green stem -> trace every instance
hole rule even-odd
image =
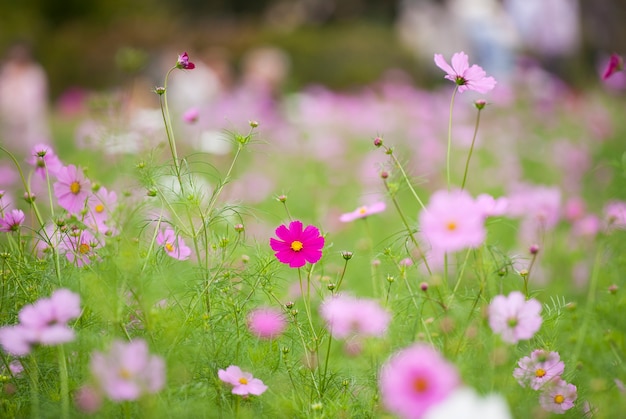
[[[63,345],[58,345],[58,357],[59,365],[61,401],[61,417],[65,419],[69,418],[69,395],[68,376],[68,372],[66,359]]]
[[[30,379],[30,387],[31,417],[34,419],[39,419],[40,416],[39,411],[39,386],[38,379],[39,373],[36,359],[34,354],[31,354],[30,359],[29,377]]]
[[[479,126],[481,111],[481,109],[478,109],[478,110],[474,131],[472,141],[468,155],[465,167],[463,179],[461,187],[463,190],[465,186],[468,173],[470,161],[472,155]]]
[[[451,142],[452,130],[452,117],[455,97],[458,90],[458,85],[456,85],[451,98],[449,113],[448,134],[447,142],[446,165],[446,171],[447,185],[449,191],[451,184],[450,167]]]
[[[400,171],[409,189],[416,200],[423,210],[425,206],[419,197],[417,193],[413,187],[411,182],[401,163],[399,162],[394,154],[392,149],[385,147],[386,153],[390,155],[393,160],[395,165]]]

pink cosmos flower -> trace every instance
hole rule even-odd
[[[532,352],[530,356],[521,358],[518,362],[519,367],[514,370],[513,375],[522,387],[529,387],[534,390],[538,390],[546,384],[550,382],[554,379],[560,377],[564,370],[564,364],[560,359],[558,352],[550,352],[540,349]]]
[[[80,296],[66,289],[59,289],[52,294],[50,298],[41,298],[34,303],[23,307],[18,314],[19,324],[0,328],[0,343],[7,352],[20,356],[30,353],[32,346],[37,344],[48,345],[56,345],[74,340],[74,332],[66,323],[79,316],[81,312],[80,305]]]
[[[175,233],[175,232],[172,228],[168,228],[163,231],[161,231],[157,234],[156,241],[158,245],[163,247],[167,255],[175,259],[182,260],[187,260],[191,254],[191,250],[184,242],[183,238]]]
[[[285,225],[279,226],[275,232],[279,239],[270,238],[270,247],[274,250],[276,258],[282,263],[287,264],[293,268],[299,268],[303,266],[308,262],[313,264],[320,260],[322,256],[322,250],[324,246],[325,240],[320,234],[319,230],[311,224],[304,229],[301,221],[292,221],[287,228]]]
[[[523,294],[518,291],[513,291],[508,296],[498,295],[493,299],[488,308],[489,324],[493,332],[501,335],[503,341],[514,344],[521,340],[531,339],[540,328],[542,323],[542,318],[540,314],[542,307],[538,300],[532,299],[526,300]]]
[[[78,410],[79,410],[83,413],[90,414],[94,414],[101,408],[102,404],[102,394],[96,389],[92,387],[88,386],[83,386],[76,391],[74,395],[74,403]]]
[[[220,369],[218,373],[220,380],[233,386],[232,393],[237,395],[246,396],[250,394],[255,395],[260,395],[267,390],[268,387],[259,379],[253,377],[252,373],[244,372],[237,366],[231,365],[224,370]]]
[[[83,176],[82,170],[73,165],[69,165],[59,169],[56,175],[58,180],[53,186],[56,197],[60,206],[72,214],[77,214],[84,209],[87,200],[91,193],[90,188],[91,184],[89,180]]]
[[[574,403],[577,398],[577,389],[575,385],[566,382],[560,379],[556,379],[548,385],[543,388],[539,397],[540,405],[546,410],[558,414],[562,414],[573,407]]]
[[[54,175],[64,166],[50,145],[44,144],[36,144],[31,150],[31,156],[28,161],[31,166],[35,167],[35,171],[42,179],[46,179],[46,170],[49,175]]]
[[[386,209],[386,204],[382,201],[368,205],[364,205],[358,208],[354,212],[346,213],[342,214],[339,218],[341,222],[349,222],[353,221],[357,219],[364,218],[370,215],[382,212]]]
[[[486,235],[484,209],[465,191],[460,190],[448,191],[442,190],[433,194],[427,207],[420,213],[419,220],[423,235],[430,243],[433,249],[438,252],[453,252],[468,248],[477,248],[485,241]]]
[[[620,201],[612,201],[605,205],[603,211],[605,220],[609,229],[626,229],[626,202]]]
[[[189,61],[189,57],[186,51],[183,54],[178,56],[176,67],[180,69],[184,69],[191,70],[195,68],[195,64]]]
[[[108,353],[93,352],[90,368],[99,385],[106,395],[113,401],[136,400],[142,395],[147,393],[151,394],[159,391],[165,386],[165,363],[161,357],[149,354],[148,347],[144,340],[137,339],[130,342],[114,341]]]
[[[614,74],[618,72],[623,70],[624,66],[624,62],[622,57],[614,53],[612,53],[606,68],[602,76],[602,80],[606,80]]]
[[[280,310],[271,308],[259,308],[250,312],[248,316],[248,327],[251,333],[262,339],[272,339],[282,334],[286,327],[286,318]]]
[[[191,124],[197,122],[199,117],[199,113],[198,108],[194,107],[191,107],[193,108],[189,108],[187,111],[186,110],[182,116],[183,121],[189,124]]]
[[[400,351],[394,355],[382,366],[379,377],[379,386],[383,402],[388,410],[402,418],[413,419],[420,419],[432,407],[443,401],[459,386],[460,380],[459,375],[454,365],[448,362],[437,350],[423,344],[417,344]]]
[[[325,299],[320,308],[321,317],[325,320],[328,329],[333,337],[338,339],[342,339],[354,336],[380,336],[384,335],[391,319],[391,314],[381,307],[377,301],[368,299],[359,299],[341,294]]]
[[[14,232],[18,230],[25,220],[25,216],[23,211],[17,209],[13,209],[0,219],[0,231],[5,232]]]
[[[87,205],[88,211],[83,222],[94,230],[103,234],[108,233],[110,234],[114,232],[109,219],[110,214],[114,211],[117,203],[117,194],[113,191],[109,192],[105,187],[101,187],[97,192],[90,196]]]
[[[95,250],[101,247],[101,243],[95,235],[88,230],[82,230],[76,229],[70,231],[68,234],[63,236],[58,247],[61,252],[65,252],[66,257],[70,262],[75,263],[77,267],[81,267],[90,264],[93,259],[97,257]]]
[[[436,65],[447,73],[445,78],[456,83],[458,87],[458,92],[461,93],[467,90],[473,90],[481,93],[485,93],[495,88],[496,82],[493,77],[487,77],[485,72],[480,66],[476,65],[469,66],[468,56],[463,52],[453,54],[451,61],[452,67],[447,63],[441,54],[434,54],[434,60]]]
[[[482,209],[485,217],[495,217],[505,215],[507,211],[509,203],[506,197],[495,198],[488,194],[481,194],[476,197],[476,202]]]

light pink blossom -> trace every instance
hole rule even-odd
[[[31,156],[28,160],[28,163],[35,168],[35,172],[43,179],[45,179],[47,175],[55,176],[59,169],[63,168],[63,165],[51,146],[44,144],[36,144],[31,150]]]
[[[514,344],[521,340],[531,339],[540,328],[542,323],[542,318],[540,314],[542,307],[538,300],[532,299],[526,300],[523,294],[518,291],[513,291],[508,296],[500,295],[496,296],[491,302],[488,308],[489,324],[493,332],[500,335],[503,341],[509,343]]]
[[[441,54],[434,54],[434,60],[436,65],[447,73],[445,78],[454,82],[458,87],[458,92],[461,93],[467,90],[473,90],[481,93],[485,93],[495,88],[496,82],[493,77],[487,77],[485,72],[480,66],[476,65],[469,66],[468,56],[463,51],[453,54],[451,61],[451,66],[447,63]]]
[[[75,229],[70,231],[65,235],[63,235],[58,246],[59,251],[65,254],[67,259],[78,267],[89,265],[93,260],[97,258],[96,250],[102,246],[99,239],[92,233],[88,230],[83,230]]]
[[[476,197],[476,202],[478,206],[482,208],[485,217],[493,217],[502,216],[506,214],[508,207],[509,203],[507,198],[505,197],[494,198],[494,197],[488,194],[481,194]]]
[[[538,390],[546,384],[555,379],[560,377],[564,370],[564,364],[560,359],[558,352],[550,352],[540,349],[532,352],[530,356],[521,358],[518,362],[519,367],[514,370],[513,375],[522,387],[529,387],[534,390]]]
[[[248,315],[248,327],[251,333],[262,339],[272,339],[282,334],[286,327],[286,320],[284,314],[280,310],[272,308],[260,308],[251,311]]]
[[[349,222],[353,221],[357,219],[364,218],[373,214],[382,212],[386,209],[386,205],[384,201],[380,201],[369,205],[364,205],[351,212],[342,214],[340,217],[340,222]]]
[[[58,180],[53,186],[56,197],[60,206],[72,214],[78,214],[83,210],[91,192],[90,188],[92,183],[83,175],[82,170],[73,165],[69,165],[59,169],[56,175]]]
[[[101,187],[97,192],[91,195],[88,201],[87,206],[88,211],[83,222],[95,231],[103,234],[108,233],[110,234],[114,232],[110,218],[111,213],[115,210],[117,203],[117,194],[113,191],[108,191],[105,187]]]
[[[25,220],[25,216],[22,210],[17,209],[13,209],[2,217],[0,219],[0,231],[5,232],[14,232],[18,230]]]
[[[175,259],[182,260],[188,260],[191,254],[191,250],[185,243],[182,237],[179,235],[171,228],[166,228],[165,231],[159,231],[156,238],[156,241],[158,245],[163,247],[167,255]]]
[[[320,314],[325,321],[326,325],[332,336],[338,339],[342,339],[354,336],[380,336],[384,335],[391,319],[390,313],[381,307],[377,301],[369,299],[357,298],[341,294],[326,298],[320,307]]]
[[[233,386],[232,393],[237,395],[246,396],[250,394],[255,395],[260,395],[266,391],[268,387],[259,379],[253,377],[251,373],[242,371],[238,366],[231,365],[224,370],[220,369],[218,373],[220,380]]]
[[[189,124],[192,124],[198,121],[199,116],[199,112],[198,108],[194,107],[192,107],[183,113],[182,117],[183,121]]]
[[[561,379],[556,379],[542,389],[539,398],[540,405],[546,410],[558,414],[563,414],[574,406],[574,403],[577,398],[577,389],[575,385],[568,383]]]

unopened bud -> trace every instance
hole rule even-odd
[[[383,145],[383,141],[380,137],[376,137],[373,143],[375,147],[381,147]]]
[[[342,257],[346,260],[350,260],[353,256],[353,252],[347,251],[342,251],[341,253]]]

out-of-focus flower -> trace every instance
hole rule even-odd
[[[443,190],[434,193],[425,209],[420,212],[419,219],[423,235],[428,241],[434,250],[440,252],[453,252],[468,248],[474,248],[479,246],[484,242],[486,235],[484,209],[465,191],[457,190],[448,192]]]
[[[386,209],[386,204],[382,201],[369,205],[364,205],[358,208],[354,212],[345,213],[340,216],[340,222],[349,222],[353,221],[357,219],[364,218],[370,215],[382,212]]]
[[[189,61],[189,57],[186,51],[183,54],[178,56],[176,67],[180,69],[184,69],[191,70],[195,68],[195,64]]]
[[[144,340],[138,339],[127,343],[120,341],[114,341],[108,353],[94,352],[90,365],[91,371],[103,392],[113,401],[136,400],[142,395],[147,393],[151,394],[159,391],[165,386],[165,363],[161,357],[149,354],[148,347]]]
[[[117,202],[117,194],[113,191],[108,191],[105,187],[101,187],[97,192],[90,196],[87,206],[88,210],[84,220],[84,223],[94,230],[100,233],[112,233],[113,231],[109,215],[115,210]]]
[[[182,117],[183,121],[189,124],[191,124],[197,122],[199,117],[199,111],[196,107],[192,107],[183,113]]]
[[[500,335],[503,341],[512,344],[516,343],[520,340],[526,340],[532,338],[536,332],[540,329],[542,322],[542,318],[540,314],[542,307],[538,301],[532,298],[527,301],[522,293],[517,291],[512,291],[508,296],[500,295],[496,296],[491,302],[488,308],[489,324],[493,332]]]
[[[76,391],[74,395],[74,403],[77,409],[84,413],[88,414],[92,414],[96,412],[101,408],[102,404],[102,394],[96,389],[92,387],[88,386],[83,386]]]
[[[282,334],[286,326],[286,320],[284,315],[280,310],[271,308],[260,308],[251,311],[248,316],[248,327],[251,333],[260,338],[265,339],[272,339]]]
[[[558,414],[562,414],[573,407],[574,403],[577,398],[577,389],[575,385],[566,382],[560,379],[556,379],[551,382],[542,388],[539,398],[540,405],[546,410]]]
[[[423,419],[450,419],[454,418],[473,419],[512,419],[509,407],[505,399],[501,395],[491,394],[483,397],[477,394],[473,389],[466,387],[461,387],[455,391],[447,398],[427,411]]]
[[[78,214],[83,210],[90,195],[90,188],[91,184],[89,180],[85,178],[81,170],[73,165],[61,167],[56,173],[57,181],[53,186],[56,197],[60,206],[72,214]]]
[[[156,241],[158,245],[163,247],[167,255],[175,259],[182,260],[187,260],[191,254],[191,250],[184,242],[183,238],[179,235],[178,236],[172,228],[168,228],[164,231],[159,231],[156,238]]]
[[[454,365],[447,361],[437,350],[423,344],[417,344],[411,347],[403,349],[395,354],[382,366],[379,377],[379,385],[382,401],[388,410],[402,418],[411,418],[420,419],[431,408],[447,399],[459,385],[460,381],[458,373]]]
[[[564,370],[564,364],[560,359],[558,352],[550,352],[540,349],[532,352],[530,356],[521,358],[518,363],[519,367],[514,370],[513,375],[522,387],[529,387],[534,390],[538,390],[547,383],[556,378],[560,377]]]
[[[22,210],[14,209],[9,212],[5,214],[5,216],[0,218],[0,231],[5,232],[14,232],[18,230],[25,220],[25,216]]]
[[[507,211],[509,203],[506,197],[495,198],[488,194],[481,194],[476,197],[476,202],[478,206],[482,208],[485,217],[495,217],[505,215]]]
[[[237,395],[246,396],[250,394],[255,395],[260,395],[267,390],[268,387],[259,379],[253,377],[251,373],[242,371],[238,366],[231,365],[224,370],[220,369],[218,373],[220,380],[233,386],[232,393]]]
[[[299,221],[292,221],[288,227],[284,225],[279,226],[275,232],[279,239],[270,238],[270,246],[274,250],[276,258],[282,263],[287,264],[293,268],[299,268],[303,266],[308,262],[313,264],[320,260],[322,256],[322,251],[325,242],[324,237],[320,235],[319,229],[309,224],[303,231],[303,224]]]
[[[603,211],[605,221],[609,229],[626,229],[626,202],[620,201],[613,201],[606,204]]]
[[[35,168],[35,172],[44,180],[46,177],[46,171],[48,175],[55,175],[63,166],[63,165],[51,146],[44,144],[36,144],[31,150],[31,156],[28,160],[28,163]]]
[[[601,79],[606,80],[614,74],[618,72],[623,70],[624,66],[624,62],[622,57],[614,53],[612,53],[609,59],[609,61],[603,74]]]
[[[381,336],[385,334],[391,317],[390,313],[381,307],[375,300],[365,299],[360,299],[340,294],[340,295],[329,297],[320,305],[320,314],[325,321],[328,329],[333,337],[340,339],[347,338],[353,336]]]
[[[481,93],[485,93],[493,89],[497,83],[493,77],[487,77],[485,72],[480,66],[476,65],[469,66],[468,56],[463,51],[453,54],[451,61],[451,66],[447,63],[441,54],[435,54],[434,57],[435,64],[441,69],[447,73],[445,78],[454,82],[458,87],[459,94],[469,89]]]
[[[96,257],[95,250],[101,247],[101,243],[95,235],[88,230],[84,230],[74,229],[63,235],[58,247],[61,252],[65,252],[66,257],[70,262],[75,263],[77,267],[81,267],[90,264],[95,257]]]

